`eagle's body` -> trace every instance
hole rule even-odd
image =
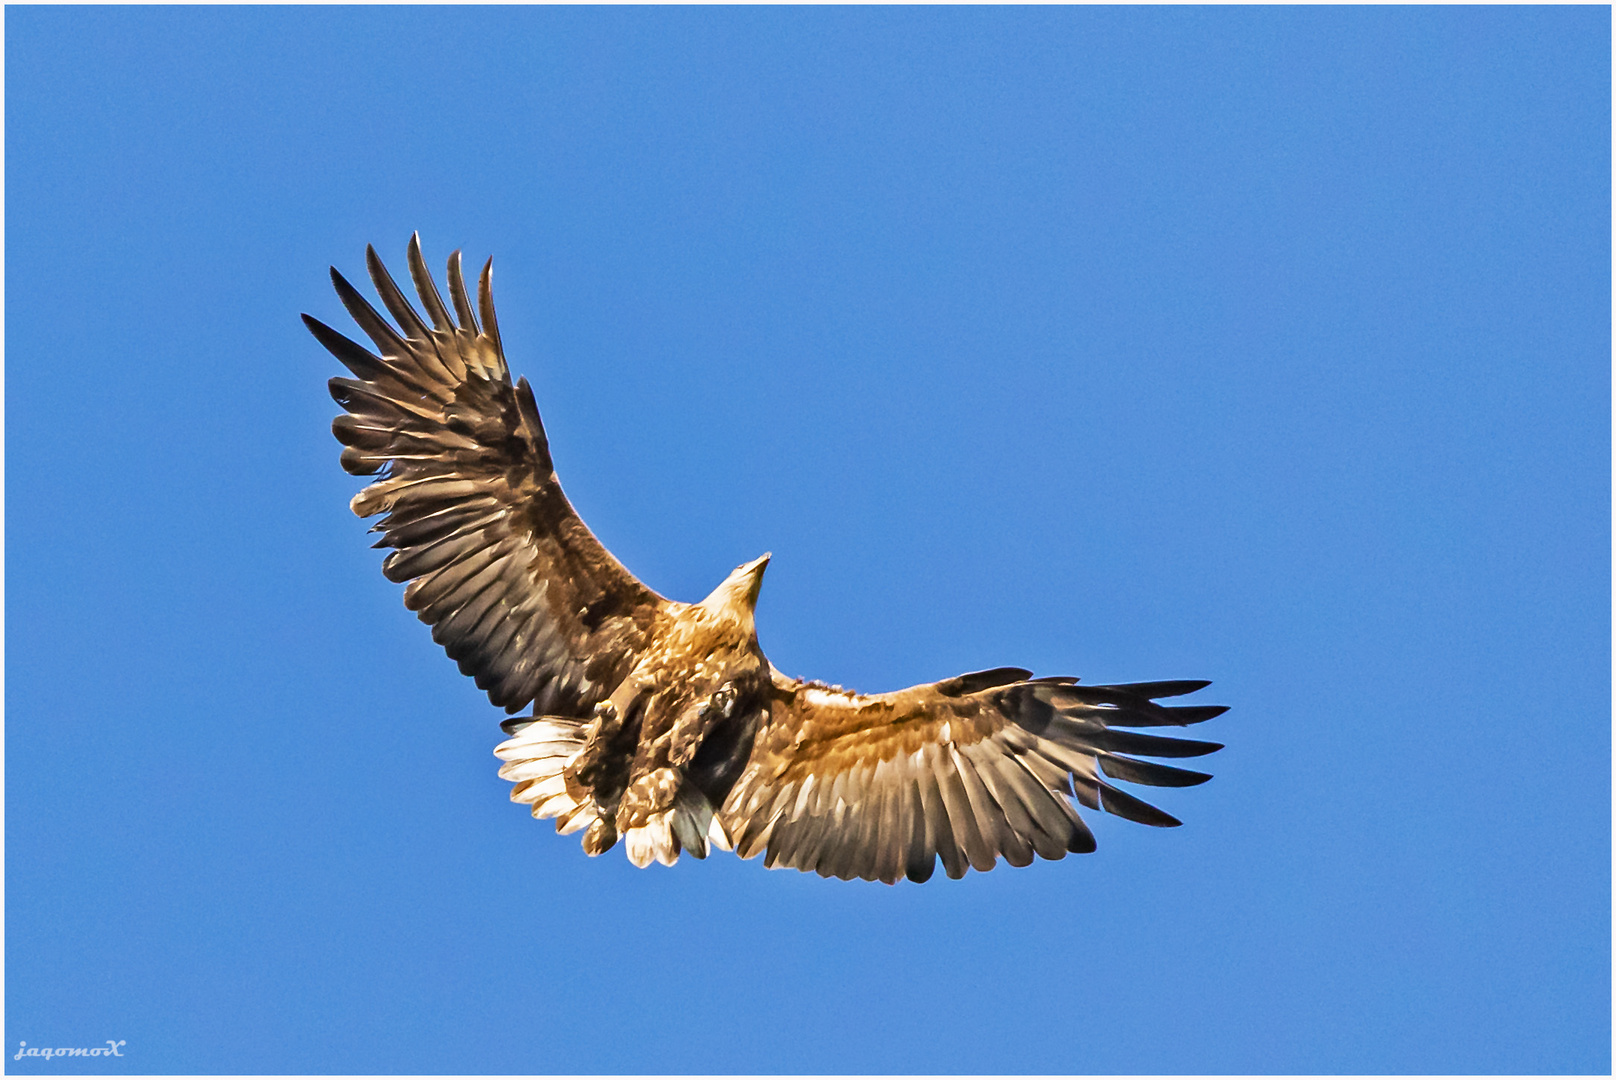
[[[405,601],[496,705],[532,714],[504,722],[512,737],[495,749],[513,796],[566,833],[584,829],[584,850],[598,855],[622,840],[634,863],[674,862],[682,850],[705,858],[709,843],[827,876],[927,880],[940,857],[949,877],[991,868],[1001,855],[1014,865],[1094,849],[1094,839],[1067,798],[1150,825],[1177,825],[1177,820],[1106,782],[1103,776],[1158,786],[1188,786],[1208,776],[1127,756],[1184,757],[1210,753],[1219,745],[1116,730],[1197,723],[1225,711],[1220,706],[1160,706],[1152,700],[1194,692],[1202,681],[1083,687],[1066,677],[1035,679],[1025,669],[1001,668],[872,696],[787,677],[773,668],[758,645],[753,612],[768,555],[741,565],[700,604],[671,602],[648,589],[611,556],[576,515],[556,480],[542,423],[526,379],[512,385],[503,355],[485,265],[474,312],[456,254],[449,263],[451,317],[412,238],[408,264],[430,326],[406,300],[372,250],[366,253],[372,281],[399,328],[395,330],[333,269],[338,296],[378,348],[378,356],[306,315],[309,329],[356,377],[331,380],[333,396],[347,410],[333,424],[348,472],[384,475],[352,501],[359,516],[379,514],[387,577],[406,584]]]

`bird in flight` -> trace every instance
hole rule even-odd
[[[562,492],[529,382],[509,377],[491,294],[492,259],[482,269],[475,308],[456,252],[447,263],[448,306],[424,262],[417,234],[407,246],[407,264],[425,319],[369,247],[368,272],[391,324],[333,267],[331,279],[348,313],[374,344],[374,352],[305,314],[309,330],[354,376],[330,379],[330,392],[345,411],[332,423],[349,474],[379,477],[351,500],[356,516],[377,516],[384,571],[448,655],[507,714],[499,775],[514,784],[511,797],[598,856],[622,841],[635,866],[706,857],[710,846],[830,878],[926,882],[940,860],[949,878],[993,868],[1000,856],[1013,866],[1095,850],[1095,839],[1071,801],[1148,825],[1177,826],[1180,821],[1107,781],[1173,787],[1201,784],[1209,775],[1142,759],[1200,757],[1221,745],[1130,730],[1194,725],[1225,712],[1225,706],[1158,704],[1208,686],[1201,680],[1089,686],[1012,667],[974,672],[889,693],[867,694],[783,675],[757,643],[754,610],[769,554],[737,566],[702,602],[666,600],[633,576],[590,532]]]

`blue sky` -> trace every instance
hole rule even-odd
[[[1093,9],[11,9],[6,18],[6,1062],[12,1072],[775,1072],[1607,1072],[1610,1067],[1610,16],[1607,8]],[[348,505],[324,382],[339,369],[298,324],[303,310],[348,329],[325,266],[360,275],[367,241],[397,265],[417,228],[430,258],[494,256],[501,328],[512,367],[533,381],[562,480],[587,522],[651,587],[696,600],[739,561],[774,551],[759,613],[762,643],[783,670],[877,691],[1005,663],[1094,680],[1213,678],[1212,783],[1161,796],[1186,827],[1159,831],[1092,814],[1097,854],[915,887],[842,884],[722,857],[636,872],[618,851],[595,861],[509,803],[492,754],[499,716],[406,612]],[[19,1045],[84,1047],[126,1039],[125,1057],[74,1066],[11,1057]]]

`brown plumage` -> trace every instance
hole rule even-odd
[[[444,305],[413,237],[406,256],[425,321],[368,248],[369,274],[396,330],[333,267],[332,280],[347,310],[374,343],[374,353],[305,314],[313,335],[354,374],[329,383],[344,412],[333,424],[347,472],[381,477],[353,499],[359,517],[378,515],[386,576],[405,585],[404,601],[497,707],[532,714],[504,721],[510,738],[495,749],[514,799],[567,833],[583,830],[585,851],[598,855],[622,840],[636,865],[706,854],[710,844],[829,877],[925,881],[940,860],[949,877],[992,868],[999,856],[1016,866],[1094,849],[1094,839],[1070,800],[1152,826],[1176,826],[1179,821],[1106,781],[1189,787],[1210,777],[1135,757],[1179,758],[1209,754],[1220,745],[1122,730],[1199,723],[1225,711],[1221,706],[1164,706],[1157,703],[1207,686],[1198,680],[1094,687],[1004,667],[874,696],[790,678],[773,669],[758,645],[752,614],[769,555],[739,567],[697,605],[665,600],[634,578],[589,532],[560,489],[530,386],[509,378],[491,297],[491,261],[482,270],[475,309],[455,253],[448,262],[449,305]]]

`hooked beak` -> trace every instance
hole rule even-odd
[[[747,602],[754,607],[761,588],[764,572],[773,554],[767,552],[747,565],[747,572],[751,580],[747,595]]]
[[[736,567],[703,603],[710,608],[737,610],[748,613],[754,608],[761,586],[764,571],[771,557],[769,552],[760,557]]]

